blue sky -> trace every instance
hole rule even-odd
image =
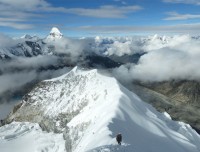
[[[117,35],[156,34],[154,33],[163,34],[174,34],[179,33],[188,34],[197,34],[200,30],[200,0],[30,0],[0,0],[0,33],[16,36],[25,34],[25,33],[46,36],[53,26],[58,27],[65,36],[84,36],[107,35]]]

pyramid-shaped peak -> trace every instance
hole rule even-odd
[[[49,36],[54,39],[55,38],[62,38],[63,36],[63,35],[57,27],[53,27],[50,32],[50,35]]]
[[[50,32],[51,35],[51,33],[62,34],[58,28],[57,27],[53,27]]]

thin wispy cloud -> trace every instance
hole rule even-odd
[[[16,29],[20,29],[21,30],[34,28],[34,25],[25,23],[23,23],[25,24],[21,23],[9,22],[11,21],[4,22],[0,21],[0,26],[9,27],[15,28]]]
[[[34,27],[34,24],[30,24],[29,22],[34,18],[37,18],[43,16],[38,13],[52,10],[50,11],[58,11],[59,9],[60,8],[53,7],[47,2],[44,0],[33,0],[28,2],[25,0],[0,0],[0,12],[1,10],[0,19],[0,26],[13,27],[11,28],[20,29],[30,29]],[[61,12],[64,9],[60,9]]]
[[[166,20],[182,20],[195,19],[200,18],[200,14],[180,14],[176,12],[169,12],[166,14],[170,16],[166,18],[163,19]]]
[[[63,7],[55,7],[45,0],[34,0],[27,2],[27,0],[0,0],[0,12],[1,10],[0,19],[0,26],[6,26],[18,29],[27,29],[32,28],[35,26],[32,22],[31,25],[29,22],[36,18],[40,17],[45,16],[44,12],[53,13],[74,14],[74,15],[90,17],[99,18],[122,18],[127,17],[128,14],[133,13],[142,9],[142,7],[136,5],[128,6],[119,6],[109,5],[101,6],[94,8],[89,8],[75,7],[71,8]],[[43,15],[38,15],[41,14]]]
[[[171,3],[176,3],[189,4],[200,5],[200,0],[163,0],[164,2]]]
[[[114,0],[114,2],[120,2],[121,4],[126,5],[128,3],[126,1],[120,0]]]
[[[109,34],[132,33],[142,33],[146,32],[155,33],[185,33],[194,34],[200,31],[200,23],[197,23],[193,24],[179,24],[175,25],[157,26],[113,26],[79,26],[81,27],[68,28],[68,30],[85,31],[86,31],[89,33],[102,34]]]
[[[121,6],[121,7],[110,5],[104,5],[106,6],[101,6],[98,8],[94,8],[90,9],[86,8],[74,8],[66,9],[65,11],[66,13],[70,13],[82,16],[94,17],[101,18],[123,18],[127,16],[127,14],[133,13],[142,9],[142,7],[136,5],[128,6]]]

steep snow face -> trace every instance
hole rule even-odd
[[[51,40],[55,41],[56,39],[60,39],[64,36],[63,35],[58,28],[54,27],[53,27],[50,32],[49,36],[47,36],[47,40]]]
[[[147,152],[151,151],[156,152],[167,152],[171,151],[176,152],[200,152],[200,136],[188,125],[181,122],[175,122],[171,120],[169,115],[159,113],[151,106],[145,103],[134,94],[119,84],[114,78],[101,74],[96,70],[86,71],[75,68],[72,71],[58,78],[45,81],[40,84],[31,92],[25,96],[21,107],[13,114],[9,118],[10,120],[38,122],[44,129],[52,131],[64,131],[64,137],[66,141],[66,148],[68,152],[92,152],[96,151],[103,152],[125,152]],[[115,138],[116,134],[120,132],[124,138],[121,146],[117,145]]]
[[[12,123],[4,126],[0,128],[0,151],[3,152],[14,152],[12,151],[19,152],[65,152],[65,145],[64,147],[65,142],[63,138],[62,134],[47,133],[47,132],[42,131],[38,124],[28,123],[29,122],[24,123],[14,122]]]

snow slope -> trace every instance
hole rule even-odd
[[[98,151],[107,152],[111,151],[130,152],[136,151],[137,152],[167,152],[171,151],[176,152],[198,152],[200,149],[200,136],[188,125],[181,122],[176,122],[172,121],[168,115],[159,113],[151,106],[147,104],[142,101],[133,93],[129,91],[118,83],[117,83],[115,79],[98,74],[97,74],[102,83],[99,92],[103,92],[102,88],[106,88],[105,95],[98,98],[100,99],[89,103],[88,106],[83,109],[81,113],[77,116],[68,124],[69,128],[77,128],[81,124],[90,124],[84,132],[82,137],[74,151],[76,152],[89,151]],[[119,146],[116,144],[115,137],[118,132],[121,132],[123,137],[123,145]],[[73,135],[73,129],[72,129],[72,137]]]
[[[0,151],[3,152],[53,152],[65,152],[65,149],[64,142],[62,134],[58,134],[43,132],[39,126],[38,124],[28,123],[29,122],[24,123],[14,122],[12,123],[4,126],[0,128]]]
[[[79,152],[160,152],[200,152],[200,136],[188,125],[181,122],[172,121],[170,117],[167,113],[163,114],[158,112],[151,106],[145,103],[137,96],[118,83],[116,79],[107,75],[99,73],[97,70],[81,70],[76,67],[71,71],[63,76],[46,81],[43,82],[26,96],[22,106],[13,114],[8,118],[11,120],[36,122],[41,124],[46,123],[45,129],[55,131],[55,127],[59,128],[59,131],[64,131],[64,137],[66,141],[66,148],[68,151]],[[123,142],[122,146],[117,145],[115,138],[116,134],[120,132],[123,137]],[[56,123],[53,125],[50,123]]]

